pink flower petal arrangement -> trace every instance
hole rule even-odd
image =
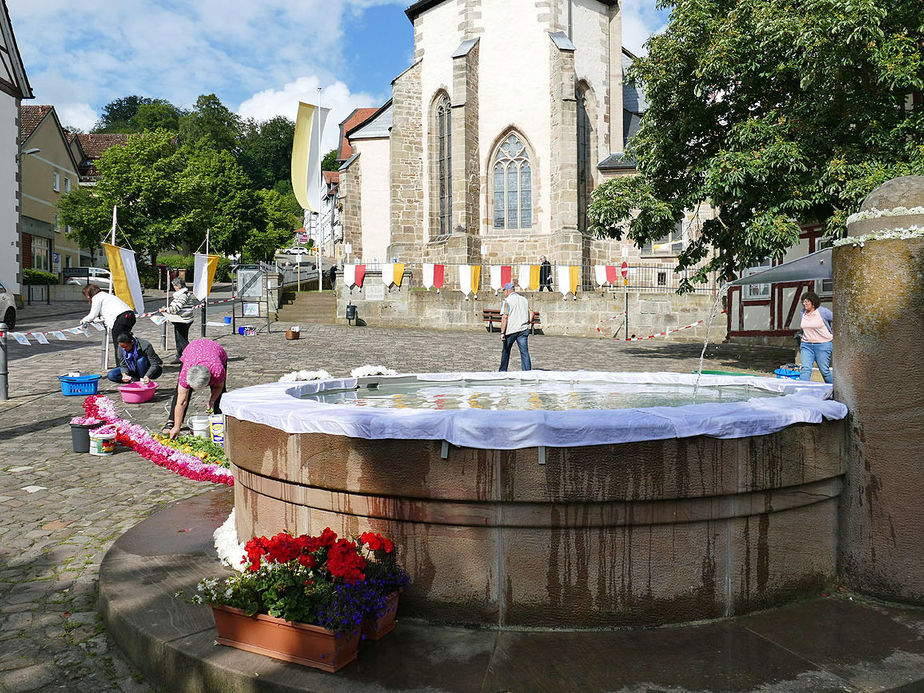
[[[84,408],[88,418],[95,418],[115,426],[117,430],[117,442],[130,448],[145,458],[156,464],[188,478],[199,481],[208,481],[233,486],[233,477],[230,471],[217,465],[204,463],[199,458],[179,451],[164,445],[155,439],[153,435],[141,425],[133,424],[120,418],[111,400],[101,395],[93,395],[86,398]]]
[[[98,418],[92,417],[75,417],[70,420],[70,425],[77,426],[84,426],[91,427],[100,426],[104,422]]]

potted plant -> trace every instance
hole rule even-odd
[[[191,601],[212,605],[219,643],[332,672],[338,670],[356,658],[364,608],[370,588],[366,584],[366,570],[371,565],[356,542],[340,538],[327,527],[319,536],[279,534],[271,538],[255,537],[245,544],[244,572],[223,579],[211,578],[199,582],[199,592]]]
[[[391,632],[395,626],[399,594],[409,584],[409,577],[406,571],[398,565],[397,554],[393,542],[377,533],[367,532],[360,535],[356,541],[359,549],[366,559],[365,580],[362,586],[360,600],[364,616],[362,624],[362,634],[365,639],[378,640]]]

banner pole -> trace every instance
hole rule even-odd
[[[201,311],[200,330],[202,339],[206,337],[207,321],[208,295],[209,288],[206,280],[206,295],[203,301],[203,305]],[[204,270],[207,276],[208,272],[208,260],[209,252],[210,230],[211,229],[207,228],[205,243],[206,255],[206,262]]]

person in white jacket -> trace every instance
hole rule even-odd
[[[177,277],[171,282],[175,292],[172,300],[168,306],[160,309],[166,316],[167,320],[173,324],[176,349],[176,363],[180,360],[185,349],[189,342],[189,329],[193,322],[193,313],[198,301],[195,296],[188,288],[184,279]]]
[[[120,348],[117,341],[119,335],[126,333],[131,333],[136,321],[136,314],[130,306],[115,295],[103,291],[96,285],[89,284],[83,287],[82,293],[90,302],[90,311],[81,321],[81,326],[100,319],[110,331],[115,357],[115,364],[119,362]]]

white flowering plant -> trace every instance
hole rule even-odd
[[[324,369],[313,371],[303,370],[293,371],[280,377],[278,381],[282,383],[308,381],[329,379],[333,376]]]
[[[375,376],[377,375],[392,376],[397,375],[397,371],[394,370],[381,365],[376,366],[370,365],[365,365],[351,370],[350,375],[354,378]]]

